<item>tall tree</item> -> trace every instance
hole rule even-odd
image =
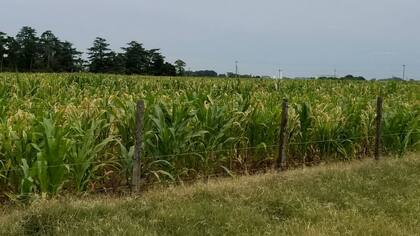
[[[143,45],[135,41],[130,41],[132,42],[128,43],[128,47],[122,48],[124,51],[125,59],[125,63],[126,73],[131,74],[143,74],[147,72],[148,62],[148,53],[144,47],[143,46]]]
[[[39,43],[40,49],[40,55],[42,60],[42,64],[41,68],[45,68],[48,71],[52,71],[56,68],[58,63],[56,59],[57,54],[60,49],[60,42],[58,38],[50,31],[45,31],[40,37]]]
[[[8,39],[7,41],[7,36],[4,32],[0,32],[0,72],[3,72],[5,58],[7,55],[7,45]]]
[[[50,31],[43,32],[39,38],[34,28],[24,26],[15,37],[9,37],[4,33],[0,32],[0,71],[6,70],[11,71],[37,71],[60,72],[70,72],[84,70],[86,66],[92,73],[117,73],[138,74],[161,75],[182,75],[185,71],[185,62],[178,60],[175,66],[165,61],[165,58],[158,49],[146,50],[142,44],[132,40],[124,49],[122,53],[112,51],[104,38],[97,37],[93,42],[93,46],[88,49],[89,61],[87,65],[81,57],[82,53],[77,51],[70,42],[66,41],[63,42]]]
[[[19,57],[19,55],[21,48],[18,42],[12,37],[7,37],[7,53],[6,64],[8,68],[8,70],[13,71],[18,71]]]
[[[148,50],[148,66],[147,73],[153,75],[161,75],[165,63],[164,58],[159,51],[161,49],[150,49],[152,50]]]
[[[21,70],[26,71],[32,71],[34,66],[34,64],[38,55],[38,40],[39,40],[36,35],[36,30],[30,27],[26,26],[24,26],[19,32],[16,36],[16,40],[17,42],[20,46],[20,50],[18,56],[18,65]]]
[[[161,71],[160,75],[167,76],[175,76],[177,75],[175,66],[170,63],[166,62],[165,62],[161,70]]]
[[[42,65],[40,66],[43,70],[47,71],[62,72],[71,72],[76,71],[81,69],[80,62],[81,64],[81,53],[76,50],[71,43],[67,41],[63,42],[58,39],[51,31],[46,31],[41,35],[39,44],[41,57],[41,61]]]
[[[119,74],[125,74],[126,72],[126,57],[124,53],[119,53],[111,52],[110,55],[110,65],[108,73],[109,72]]]
[[[110,72],[110,67],[112,62],[112,58],[110,57],[114,54],[112,54],[111,49],[109,49],[109,45],[106,41],[106,39],[99,37],[97,37],[94,41],[92,47],[88,49],[89,61],[90,61],[89,70],[89,71],[94,72]]]
[[[148,50],[148,59],[149,61],[148,74],[152,75],[161,76],[175,76],[176,74],[176,68],[171,64],[167,62],[165,62],[165,57],[158,51],[161,49],[150,49],[152,50]]]
[[[174,63],[176,70],[176,74],[180,76],[183,76],[185,73],[185,69],[186,63],[183,61],[179,59],[174,62]]]
[[[81,57],[82,53],[76,50],[70,42],[66,41],[62,42],[59,42],[59,44],[56,57],[57,59],[57,67],[54,68],[55,71],[64,71],[68,72],[81,71],[83,68],[83,61]]]

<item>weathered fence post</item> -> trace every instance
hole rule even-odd
[[[288,101],[289,100],[285,99],[283,101],[282,108],[279,138],[279,150],[277,162],[277,167],[281,169],[282,170],[284,170],[286,166],[286,159],[287,159],[286,155],[287,135],[288,115]]]
[[[144,106],[144,102],[143,100],[139,100],[138,102],[137,100],[135,119],[136,123],[135,138],[135,148],[133,164],[132,183],[135,192],[140,190],[141,180],[141,166],[142,144],[142,134],[143,124]]]
[[[375,143],[375,148],[374,152],[375,158],[376,160],[380,160],[381,156],[381,142],[382,122],[383,102],[383,98],[379,96],[378,98],[377,96],[376,118],[376,124]]]

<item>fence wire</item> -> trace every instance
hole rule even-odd
[[[268,146],[264,145],[260,145],[252,147],[245,147],[225,149],[212,150],[200,152],[191,152],[175,154],[159,155],[150,155],[141,158],[143,159],[161,159],[171,157],[187,156],[191,156],[203,154],[214,154],[226,152],[233,152],[250,150],[261,149],[265,150],[279,147],[278,143],[277,145],[270,145]],[[375,136],[359,136],[357,137],[338,139],[321,140],[304,142],[294,142],[286,144],[289,146],[293,145],[316,144],[322,143],[341,142],[352,140],[362,139],[369,138],[375,138]],[[46,165],[42,167],[45,168],[68,167],[90,164],[107,164],[107,161],[89,161],[91,162],[72,163],[68,163],[56,165]],[[420,131],[416,132],[400,133],[384,134],[380,137],[387,137],[403,135],[412,134],[419,134]],[[5,173],[17,171],[22,171],[22,168],[12,168],[5,170],[0,170],[0,173]]]

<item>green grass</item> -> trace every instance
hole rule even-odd
[[[0,206],[0,235],[23,235],[27,234],[44,235],[221,235],[403,235],[417,235],[420,231],[420,161],[418,154],[403,159],[391,158],[378,162],[367,160],[315,167],[278,174],[272,173],[265,175],[213,180],[208,183],[199,183],[189,186],[178,186],[151,190],[138,197],[64,197],[36,202],[29,206]]]

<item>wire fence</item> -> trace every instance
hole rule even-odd
[[[279,147],[278,143],[277,145],[271,145],[267,146],[265,145],[261,145],[250,147],[243,147],[224,149],[211,150],[199,152],[191,152],[181,153],[162,155],[149,155],[142,158],[146,159],[162,159],[172,157],[191,156],[205,154],[214,154],[228,152],[234,152],[252,150],[261,149],[265,149],[265,150]],[[298,145],[313,144],[325,143],[338,142],[342,142],[351,140],[364,139],[375,138],[375,136],[364,136],[352,137],[340,139],[335,139],[321,140],[302,142],[296,142],[288,143],[288,146]],[[68,167],[84,165],[89,164],[107,164],[107,161],[95,161],[83,162],[78,163],[67,163],[55,165],[44,165],[43,168],[47,168]],[[420,134],[420,131],[416,131],[412,132],[402,133],[397,133],[383,134],[382,137],[388,137],[405,135],[412,134]],[[0,170],[0,173],[5,173],[18,171],[22,171],[22,167],[18,168],[13,168],[5,170]],[[260,169],[256,169],[253,171],[257,171]],[[110,164],[114,162],[109,161]]]
[[[60,106],[40,107],[27,107],[21,108],[23,107],[15,108],[8,108],[6,109],[0,108],[0,110],[6,111],[7,110],[11,112],[15,113],[20,110],[22,112],[28,113],[35,112],[39,114],[44,113],[55,113],[59,114],[59,112],[61,112],[66,113],[64,112],[70,113],[67,111],[77,111],[77,113],[84,112],[84,114],[93,115],[97,115],[98,112],[104,112],[105,110],[109,110],[111,105],[97,106],[99,105],[93,106],[87,106],[67,105],[58,105]]]

